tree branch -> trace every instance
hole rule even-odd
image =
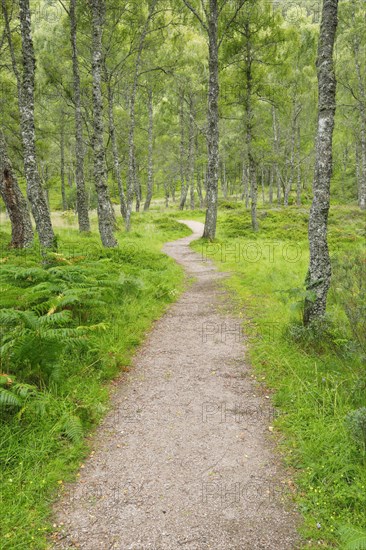
[[[246,1],[247,0],[241,0],[237,2],[239,3],[238,4],[233,15],[226,25],[224,29],[221,37],[218,43],[218,47],[219,49],[230,27],[235,20],[240,11],[244,5]]]
[[[204,0],[201,0],[201,4],[203,11],[205,13],[207,20],[208,18],[208,13],[205,5]]]
[[[198,13],[188,0],[183,0],[183,1],[185,4],[195,16],[198,20],[205,31],[208,33],[208,28],[206,24]]]
[[[68,15],[70,15],[70,13],[66,6],[65,5],[62,0],[58,0],[60,4],[67,14]]]

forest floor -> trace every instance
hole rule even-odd
[[[241,320],[232,313],[231,296],[221,283],[228,277],[188,246],[201,236],[203,225],[198,222],[186,222],[194,234],[164,245],[164,251],[184,267],[189,280],[188,288],[155,326],[134,358],[131,370],[122,374],[112,398],[113,407],[95,433],[91,454],[83,465],[77,483],[68,485],[61,500],[56,504],[57,538],[54,548],[81,548],[158,549],[217,550],[294,549],[298,542],[296,527],[299,520],[289,493],[290,481],[274,449],[273,414],[269,398],[258,389],[245,358],[245,340]]]

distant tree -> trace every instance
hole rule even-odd
[[[149,6],[148,13],[140,32],[137,49],[137,53],[134,65],[133,74],[133,79],[129,101],[129,111],[130,119],[129,126],[128,149],[128,163],[127,190],[126,229],[130,230],[130,221],[132,209],[133,196],[135,193],[136,201],[136,210],[139,210],[140,196],[140,189],[138,184],[136,162],[135,139],[136,113],[136,97],[141,67],[143,50],[151,21],[153,17],[158,0],[152,0]]]
[[[148,163],[147,186],[147,191],[146,198],[144,206],[144,211],[150,210],[149,209],[153,194],[153,181],[154,177],[153,170],[153,92],[150,86],[148,89]]]
[[[80,232],[90,232],[90,223],[89,219],[87,198],[85,189],[84,168],[83,120],[82,119],[81,100],[80,74],[77,43],[77,21],[76,10],[77,0],[70,0],[69,10],[70,30],[70,37],[72,53],[73,89],[75,116],[75,152],[76,174],[76,206],[78,217],[79,228]]]

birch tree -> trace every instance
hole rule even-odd
[[[183,87],[182,87],[179,94],[179,113],[180,135],[180,156],[179,160],[180,182],[181,185],[180,190],[180,200],[179,209],[183,210],[185,206],[188,190],[188,186],[186,164],[186,155],[185,132],[185,115],[184,111],[185,99],[185,92]]]
[[[153,192],[153,92],[150,86],[148,89],[148,163],[147,186],[147,193],[145,202],[144,207],[144,211],[150,210],[149,209],[152,198]]]
[[[106,80],[107,84],[108,110],[109,132],[112,149],[114,168],[118,188],[120,203],[120,208],[121,214],[124,220],[126,220],[127,211],[126,207],[126,203],[122,180],[121,169],[117,145],[115,125],[114,118],[114,94],[111,82],[110,76],[107,76]]]
[[[155,10],[158,0],[152,0],[145,22],[140,33],[134,69],[132,86],[129,101],[129,107],[130,121],[128,143],[128,165],[127,188],[126,215],[126,230],[129,231],[130,227],[130,221],[132,208],[133,195],[135,191],[137,208],[139,208],[140,198],[140,192],[138,186],[138,178],[136,172],[135,138],[136,98],[144,45],[149,30],[149,26]]]
[[[65,185],[65,114],[63,109],[61,113],[60,130],[60,170],[61,188],[62,206],[62,210],[65,211],[67,210],[67,201]]]
[[[219,34],[219,20],[223,18],[223,11],[226,5],[231,5],[225,0],[214,0],[200,1],[201,9],[197,7],[187,0],[183,0],[184,4],[188,7],[200,24],[207,36],[208,42],[208,62],[209,70],[208,93],[207,128],[207,188],[206,197],[207,205],[203,237],[213,241],[216,233],[218,198],[219,158],[219,49],[227,32],[244,4],[246,0],[238,0],[233,13],[229,13],[225,21],[223,30]]]
[[[33,244],[33,232],[32,225],[27,203],[20,189],[10,160],[8,156],[4,134],[0,128],[0,194],[5,204],[11,223],[12,233],[11,246],[14,248],[25,248]]]
[[[253,109],[252,105],[253,85],[253,51],[251,39],[250,21],[247,17],[244,22],[242,33],[244,38],[245,72],[245,88],[244,97],[245,119],[245,137],[247,153],[247,160],[249,184],[251,201],[251,216],[252,230],[258,231],[257,210],[257,186],[256,167],[254,158],[252,142],[253,138]]]
[[[31,30],[31,16],[29,0],[19,0],[19,13],[22,55],[22,70],[20,70],[17,63],[10,25],[10,21],[5,0],[2,0],[2,9],[5,25],[5,31],[7,38],[13,71],[16,79],[21,131],[23,150],[23,159],[27,190],[27,196],[30,203],[40,242],[41,248],[53,248],[55,244],[55,238],[52,226],[50,212],[42,186],[37,164],[36,143],[34,115],[35,58]]]
[[[333,62],[333,54],[338,18],[338,0],[323,0],[322,14],[316,64],[318,81],[318,119],[315,166],[313,186],[313,200],[310,212],[308,232],[310,255],[310,260],[306,283],[307,291],[312,294],[305,299],[303,320],[305,325],[324,316],[326,309],[327,296],[331,279],[331,267],[327,239],[328,216],[330,201],[330,183],[333,165],[332,156],[332,144],[336,103],[336,80]]]
[[[361,152],[360,150],[361,166],[359,184],[358,197],[359,205],[362,210],[366,210],[366,99],[365,80],[363,77],[361,69],[360,48],[361,37],[356,31],[353,36],[352,46],[358,89],[358,95],[357,100],[360,118],[360,132]],[[352,23],[355,28],[356,26],[356,6],[355,0],[352,0]]]
[[[263,174],[263,154],[260,161],[257,154],[258,144],[258,136],[256,112],[260,101],[267,101],[268,92],[262,66],[270,65],[278,60],[277,44],[282,40],[281,29],[277,20],[267,5],[260,5],[248,0],[232,24],[232,31],[226,47],[225,61],[232,71],[237,71],[237,77],[240,82],[237,104],[242,105],[243,115],[243,126],[245,146],[245,156],[244,163],[246,167],[246,173],[241,175],[244,185],[244,196],[247,208],[250,194],[251,222],[253,231],[258,231],[257,209],[258,191],[257,172]],[[272,115],[275,117],[274,106]],[[275,141],[277,141],[275,126]],[[258,167],[262,162],[262,168]]]
[[[93,141],[94,163],[94,179],[98,202],[97,206],[99,230],[102,242],[105,247],[113,247],[117,246],[117,242],[114,236],[114,214],[112,208],[107,181],[103,135],[104,130],[103,115],[102,82],[102,36],[104,16],[105,9],[104,0],[91,0],[90,4],[92,17],[92,66],[93,88],[93,124],[94,132]]]
[[[272,116],[273,138],[274,159],[273,166],[274,174],[276,177],[276,182],[277,204],[280,205],[281,203],[281,177],[279,165],[279,130],[278,126],[276,113],[276,109],[275,105],[272,105]]]
[[[194,211],[195,205],[195,187],[194,183],[195,167],[195,117],[194,98],[192,92],[189,96],[189,114],[188,137],[188,148],[187,169],[188,183],[190,191],[190,209]]]
[[[69,10],[70,30],[70,37],[72,53],[73,88],[75,116],[75,151],[76,173],[76,206],[78,217],[79,228],[80,232],[90,232],[90,225],[84,175],[84,155],[83,132],[83,126],[81,104],[80,73],[78,56],[77,39],[76,0],[70,0]]]

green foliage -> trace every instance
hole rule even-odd
[[[242,210],[242,203],[240,202],[236,202],[227,200],[219,199],[218,204],[220,210],[238,210],[238,209]]]
[[[342,338],[342,333],[339,328],[329,317],[326,316],[320,319],[315,320],[310,324],[306,326],[303,325],[302,321],[290,323],[287,328],[287,335],[304,350],[311,352],[315,351],[319,354],[341,351],[343,345],[348,341]],[[303,297],[308,295],[304,290]],[[303,299],[299,302],[303,305]]]
[[[241,164],[246,158],[244,115],[247,61],[243,53],[248,39],[250,44],[252,81],[252,121],[253,151],[258,167],[258,178],[265,169],[265,185],[268,197],[269,171],[275,161],[279,167],[282,187],[289,180],[290,170],[292,118],[299,107],[298,123],[300,127],[299,150],[302,201],[307,202],[311,196],[316,122],[316,70],[315,63],[319,22],[319,6],[304,0],[294,6],[247,0],[228,32],[220,50],[220,101],[221,127],[220,154],[225,166],[229,198],[239,198],[242,192]],[[206,143],[205,134],[208,72],[205,34],[189,11],[180,3],[168,2],[163,10],[155,13],[143,48],[136,104],[135,150],[142,193],[146,195],[147,173],[146,161],[148,114],[146,89],[153,90],[154,166],[154,199],[163,199],[166,187],[176,186],[179,194],[179,151],[180,145],[179,108],[182,89],[194,99],[196,135],[196,177],[202,181],[206,162]],[[48,191],[52,210],[61,210],[60,144],[62,131],[65,136],[65,185],[68,210],[62,221],[72,220],[76,199],[74,168],[74,144],[72,68],[67,11],[45,0],[40,0],[32,9],[35,51],[37,60],[35,107],[38,154],[43,185]],[[360,120],[357,75],[353,50],[355,39],[359,46],[361,77],[365,74],[365,50],[363,0],[352,2],[340,2],[336,66],[338,77],[338,107],[334,138],[334,173],[332,193],[339,201],[356,201],[357,195],[356,147],[360,140]],[[141,32],[148,9],[146,1],[135,5],[132,11],[114,0],[106,6],[103,37],[105,68],[102,90],[106,99],[108,83],[114,95],[114,116],[123,182],[128,172],[127,130],[129,123],[129,99]],[[78,18],[78,55],[87,62],[80,64],[86,154],[85,163],[86,185],[90,208],[96,208],[96,195],[93,183],[90,128],[92,124],[90,58],[90,50],[87,38],[90,34],[90,20],[81,9]],[[11,69],[11,60],[5,41],[1,52],[5,60],[1,68],[1,96],[3,124],[6,129],[11,156],[18,171],[22,172],[22,159],[17,137],[19,130],[16,95],[16,81]],[[233,6],[226,2],[219,19],[220,34],[233,16]],[[11,23],[17,59],[21,57],[21,46],[16,24],[16,8]],[[115,175],[110,168],[108,176],[112,201],[118,204],[118,192]],[[278,151],[274,145],[272,104],[275,108],[278,126]],[[113,166],[111,140],[106,136],[106,155],[108,168]],[[187,147],[188,108],[185,102],[185,143]],[[167,10],[171,14],[170,25],[163,17]],[[294,189],[289,202],[295,202]],[[249,33],[247,38],[244,30],[247,24]]]
[[[342,548],[345,550],[366,550],[366,530],[365,530],[350,526],[342,526],[339,530],[343,545]]]
[[[47,536],[52,529],[49,523],[51,501],[61,493],[65,482],[73,478],[88,450],[84,435],[97,424],[108,409],[108,390],[106,382],[129,368],[132,353],[145,335],[151,324],[177,296],[182,282],[182,272],[174,262],[160,252],[162,243],[189,234],[189,230],[170,217],[148,214],[137,220],[135,233],[119,235],[120,247],[115,250],[102,250],[95,235],[83,236],[72,230],[59,232],[59,252],[50,254],[46,267],[41,267],[42,259],[37,248],[25,251],[2,249],[0,280],[0,320],[2,329],[0,333],[0,461],[2,465],[0,514],[2,519],[2,534],[1,547],[5,550],[24,548],[38,550],[49,547]],[[1,232],[0,246],[9,241],[9,233]]]
[[[84,434],[84,431],[82,423],[79,417],[75,415],[64,414],[60,419],[58,423],[56,423],[54,428],[54,432],[59,432],[65,437],[69,439],[72,443],[76,443],[80,442]]]
[[[192,246],[215,260],[221,270],[234,272],[227,285],[237,297],[238,313],[243,319],[245,332],[248,337],[249,356],[257,377],[257,382],[267,394],[274,389],[273,401],[278,411],[275,428],[285,434],[280,439],[281,450],[296,482],[295,500],[305,520],[301,531],[306,540],[302,548],[333,547],[347,548],[346,543],[339,533],[339,525],[358,525],[361,530],[366,528],[365,514],[366,502],[366,472],[363,442],[366,389],[363,342],[359,335],[362,326],[361,315],[364,300],[363,253],[364,238],[362,217],[356,209],[333,205],[329,219],[330,253],[332,258],[333,278],[326,318],[306,328],[302,326],[300,305],[304,297],[304,281],[308,264],[308,249],[306,239],[306,213],[292,208],[271,212],[258,210],[262,219],[260,234],[253,234],[249,226],[249,215],[233,211],[219,213],[217,242],[206,250],[204,243],[196,242]],[[257,251],[252,257],[247,253],[248,249]],[[296,254],[286,254],[290,247]],[[283,228],[288,225],[292,226],[288,231]]]
[[[332,295],[335,302],[342,308],[346,315],[352,335],[354,340],[366,356],[366,257],[361,249],[358,253],[345,254],[336,258],[333,263],[334,275],[332,283]]]
[[[350,412],[346,415],[346,425],[351,435],[357,444],[361,447],[365,453],[366,451],[366,407],[362,407],[358,409]]]

